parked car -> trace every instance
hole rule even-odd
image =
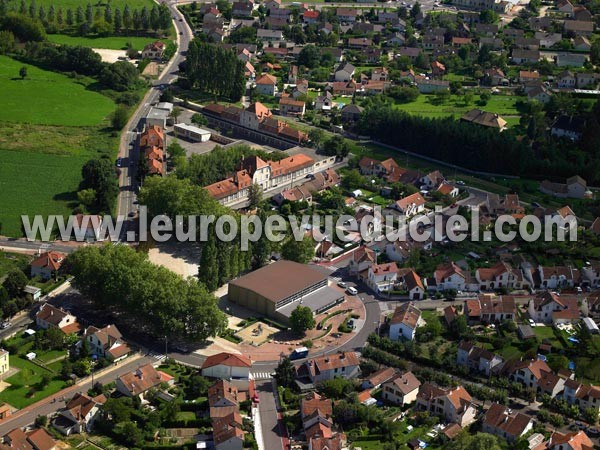
[[[347,286],[345,282],[341,281],[340,280],[337,284],[338,286],[342,288],[346,288]]]
[[[0,326],[1,329],[5,329],[10,327],[11,325],[12,324],[8,321],[4,321],[6,322],[2,322]]]
[[[352,287],[348,287],[347,290],[348,293],[352,295],[357,295],[358,292],[356,288]]]

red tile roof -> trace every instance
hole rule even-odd
[[[252,361],[247,357],[243,355],[239,355],[230,353],[223,352],[215,355],[209,356],[204,362],[201,368],[203,369],[219,365],[223,365],[231,367],[246,367],[250,368],[252,365]]]

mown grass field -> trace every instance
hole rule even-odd
[[[34,66],[25,64],[4,56],[0,56],[0,92],[2,92],[3,106],[0,110],[0,121],[50,125],[83,126],[97,125],[105,119],[114,109],[114,103],[111,99],[92,90],[94,86],[93,80],[84,78],[74,79],[62,74],[42,70]],[[21,67],[27,67],[27,76],[24,80],[19,77],[19,71]]]
[[[433,95],[420,95],[415,102],[397,105],[395,107],[408,113],[433,118],[438,118],[452,116],[458,117],[463,114],[475,108],[505,116],[519,115],[516,104],[520,97],[512,96],[494,95],[484,107],[477,104],[478,97],[474,95],[474,100],[466,106],[464,103],[462,97],[453,95],[441,104],[433,104],[431,101],[436,97]],[[504,118],[511,124],[510,118]]]
[[[55,43],[76,46],[82,46],[101,49],[124,50],[127,48],[128,42],[137,50],[141,51],[146,44],[156,41],[157,40],[151,37],[123,36],[99,37],[87,37],[73,36],[61,34],[48,35],[48,40]],[[163,38],[162,41],[167,42]]]
[[[59,391],[65,387],[65,382],[59,379],[52,373],[26,360],[16,356],[9,355],[11,367],[19,368],[21,370],[16,374],[4,380],[12,385],[0,393],[0,401],[6,402],[15,407],[21,409],[54,393]],[[45,372],[54,378],[46,385],[41,385],[42,376]]]
[[[86,161],[103,153],[111,155],[117,151],[118,137],[111,137],[106,128],[109,124],[109,117],[116,105],[112,99],[96,91],[97,86],[93,80],[86,78],[74,79],[62,74],[43,70],[26,64],[28,74],[25,80],[18,79],[22,62],[0,56],[0,90],[3,96],[3,107],[0,112],[0,206],[1,234],[9,236],[21,236],[21,215],[70,214],[76,202],[76,193],[81,176],[81,168]]]

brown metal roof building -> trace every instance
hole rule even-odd
[[[271,318],[287,323],[292,311],[300,304],[310,307],[313,312],[320,313],[339,303],[344,300],[344,295],[339,291],[328,287],[328,276],[317,268],[307,265],[285,260],[281,260],[259,269],[229,283],[228,294],[229,300]]]

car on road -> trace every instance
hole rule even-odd
[[[180,17],[179,22],[183,22],[183,18],[182,20]]]
[[[357,295],[358,293],[357,289],[353,287],[348,287],[347,290],[348,293],[352,295]]]
[[[120,158],[117,158],[116,162],[116,166],[119,167],[123,166],[122,165],[122,158],[118,157]]]
[[[464,186],[465,184],[465,182],[461,180],[457,180],[456,183],[457,185]]]
[[[529,318],[528,321],[530,326],[535,327],[535,321],[533,319]]]
[[[340,280],[337,284],[338,286],[342,288],[346,288],[347,286],[345,282],[341,281]]]
[[[533,202],[532,201],[531,206],[537,208],[541,207],[541,205],[537,202]]]
[[[7,321],[0,323],[0,328],[3,329],[9,328],[12,324],[8,321]]]
[[[131,217],[135,217],[136,213],[134,211],[130,211],[132,212],[129,212],[128,216]]]

